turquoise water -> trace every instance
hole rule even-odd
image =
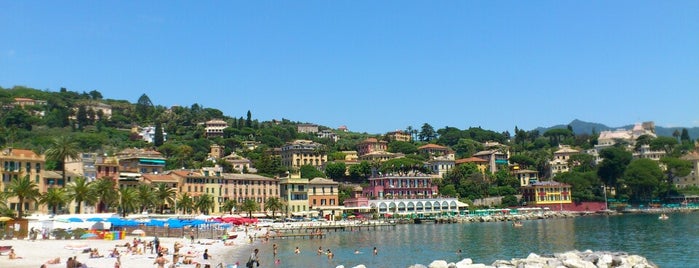
[[[406,267],[418,263],[427,265],[433,260],[441,259],[453,262],[469,257],[476,263],[490,264],[497,259],[525,258],[530,252],[545,254],[572,250],[619,251],[642,255],[662,267],[688,267],[697,263],[699,244],[699,213],[673,213],[668,220],[660,221],[657,214],[645,214],[614,216],[592,216],[563,219],[525,221],[522,228],[513,228],[509,222],[492,223],[403,225],[376,231],[332,232],[324,239],[285,239],[256,244],[260,251],[261,267],[335,267],[341,264],[348,268],[362,263],[371,268]],[[329,261],[325,255],[318,256],[316,252],[320,245],[324,250],[331,249],[336,257]],[[278,244],[280,264],[273,264],[272,243]],[[243,263],[247,255],[231,257]],[[378,247],[378,257],[372,254],[373,247]],[[301,250],[301,254],[295,255],[294,250],[297,245]],[[359,250],[361,254],[355,254],[355,250]],[[461,254],[456,253],[458,249],[462,250]]]

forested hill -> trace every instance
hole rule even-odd
[[[561,128],[566,128],[570,125],[572,128],[574,133],[579,134],[591,134],[594,132],[598,133],[602,131],[608,130],[625,129],[632,129],[634,125],[628,125],[617,127],[610,127],[600,123],[587,122],[576,119],[565,125],[557,125],[546,128],[547,127],[540,127],[536,129],[541,133],[548,131],[546,130]],[[688,130],[689,136],[693,139],[699,138],[699,127],[686,128],[680,127],[668,127],[656,126],[655,128],[657,136],[663,136],[672,137],[675,131],[681,132],[683,128]]]

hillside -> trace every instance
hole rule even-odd
[[[569,124],[573,129],[574,133],[579,134],[591,134],[593,131],[599,133],[600,131],[620,129],[629,129],[633,128],[633,124],[617,127],[610,127],[606,125],[599,123],[587,122],[576,119],[567,124],[562,124],[556,125],[549,127],[542,127],[536,128],[541,134],[551,129],[562,128],[566,128]],[[669,127],[655,126],[657,136],[667,136],[672,137],[672,135],[675,130],[679,130],[681,131],[684,127]],[[699,127],[694,127],[692,128],[687,128],[689,135],[693,140],[699,138]]]

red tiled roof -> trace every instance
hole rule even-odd
[[[417,148],[419,149],[419,150],[431,148],[438,149],[447,149],[447,147],[435,144],[428,144]]]
[[[31,150],[21,149],[11,149],[11,151],[10,155],[19,157],[20,156],[24,155],[26,157],[37,157],[38,155],[32,151]]]
[[[480,158],[474,157],[471,157],[467,158],[459,159],[455,160],[455,164],[472,163],[487,163],[488,161]]]
[[[169,175],[157,174],[144,174],[142,177],[146,180],[153,182],[177,182],[179,181],[175,178]]]

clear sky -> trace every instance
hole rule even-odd
[[[257,120],[286,119],[335,127],[345,125],[352,131],[380,133],[428,123],[437,129],[449,126],[463,129],[473,126],[498,131],[565,124],[576,118],[615,127],[643,121],[655,121],[658,126],[699,127],[699,1],[347,1],[0,1],[0,87],[20,85],[57,92],[62,87],[79,92],[97,90],[109,99],[125,99],[135,103],[142,94],[147,94],[155,105],[190,105],[195,103],[220,110],[232,117],[244,116],[249,109]]]

